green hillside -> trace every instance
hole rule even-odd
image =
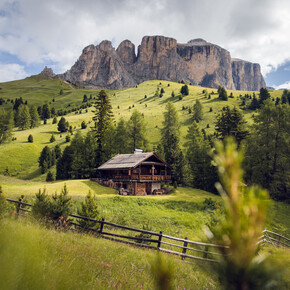
[[[233,98],[224,101],[218,100],[217,89],[206,88],[189,85],[189,94],[181,99],[180,90],[184,84],[165,81],[154,80],[144,82],[135,87],[119,90],[108,91],[111,97],[115,121],[118,121],[121,116],[128,120],[135,108],[143,113],[147,126],[147,136],[152,148],[159,142],[163,118],[163,112],[168,101],[172,102],[178,110],[181,127],[181,139],[183,143],[188,127],[192,122],[192,116],[189,112],[189,108],[193,106],[196,100],[200,100],[203,107],[204,117],[199,126],[208,133],[213,133],[216,117],[226,105],[240,107],[242,101],[239,95],[252,94],[254,92],[234,91],[228,91],[228,95],[233,94]],[[0,96],[5,102],[0,106],[6,109],[14,107],[10,101],[20,97],[30,105],[42,105],[49,102],[51,108],[70,110],[79,107],[82,103],[84,94],[92,98],[87,102],[93,105],[94,97],[98,94],[98,90],[76,89],[59,79],[49,79],[41,75],[37,75],[22,80],[4,83],[0,83]],[[10,143],[0,145],[0,174],[8,168],[10,175],[28,179],[35,178],[40,175],[37,162],[39,154],[44,146],[54,146],[58,144],[66,147],[65,134],[59,134],[56,124],[52,124],[52,118],[45,125],[24,131],[14,130],[13,136],[17,139]],[[77,112],[70,113],[65,116],[75,130],[80,130],[81,121],[91,122],[94,106]],[[242,111],[249,125],[252,121],[253,111],[247,110]],[[158,89],[160,93],[162,87],[165,92],[162,97],[153,97]],[[51,134],[55,134],[56,142],[51,145],[49,141]],[[27,138],[31,133],[34,138],[34,144],[28,143]],[[281,91],[270,92],[274,98],[282,95]],[[205,96],[204,89],[208,94],[213,93],[210,97]],[[173,91],[176,97],[171,97]]]

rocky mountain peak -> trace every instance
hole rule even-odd
[[[55,75],[52,69],[47,67],[46,65],[43,70],[42,70],[40,74],[49,78],[51,78],[55,77]]]
[[[228,89],[251,90],[258,90],[262,87],[265,87],[265,83],[260,71],[260,65],[231,58],[230,52],[219,46],[208,42],[200,38],[191,40],[184,44],[177,43],[176,39],[158,35],[153,36],[144,36],[141,43],[138,47],[138,52],[136,57],[135,50],[135,45],[129,40],[122,41],[116,50],[108,40],[103,41],[97,46],[91,45],[86,47],[79,59],[73,66],[73,67],[60,77],[74,83],[92,87],[105,87],[113,89],[118,89],[133,86],[146,80],[158,79],[162,80],[177,81],[183,80],[201,86],[216,88],[221,85]]]

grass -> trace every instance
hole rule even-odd
[[[192,115],[188,113],[188,110],[183,110],[183,107],[193,106],[196,100],[200,100],[201,104],[203,105],[204,117],[200,124],[200,128],[205,130],[209,134],[214,132],[215,121],[218,114],[224,106],[239,106],[241,102],[239,98],[240,94],[252,94],[253,92],[234,91],[228,91],[228,95],[233,92],[234,98],[229,98],[228,102],[218,100],[217,90],[189,85],[189,95],[180,100],[178,96],[181,88],[183,84],[165,81],[154,80],[144,82],[135,87],[118,90],[111,90],[107,92],[110,94],[116,123],[122,117],[128,120],[134,109],[138,109],[144,116],[147,126],[147,137],[150,142],[152,150],[158,143],[160,139],[160,128],[162,128],[163,112],[168,101],[172,101],[178,110],[181,127],[181,143],[184,143],[188,128],[191,123]],[[41,176],[37,163],[40,152],[45,145],[54,146],[58,144],[62,146],[66,146],[65,138],[66,134],[59,134],[57,130],[57,124],[51,124],[52,120],[51,118],[46,125],[42,125],[36,128],[22,131],[14,130],[13,135],[18,139],[8,144],[0,144],[0,173],[4,173],[8,166],[10,175],[25,179],[30,179],[45,180],[45,176]],[[27,78],[23,80],[4,83],[0,83],[0,98],[9,99],[14,99],[21,96],[25,100],[27,100],[29,105],[42,105],[47,102],[56,109],[70,109],[81,106],[84,94],[95,97],[99,91],[95,90],[81,89],[74,89],[60,79],[49,79],[43,76],[38,75]],[[81,122],[89,123],[94,115],[93,108],[88,108],[88,112],[82,109],[82,114],[71,113],[65,116],[75,130],[80,130]],[[252,123],[252,111],[242,110],[248,125]],[[162,87],[165,91],[162,98],[154,97],[157,87],[160,91]],[[49,141],[51,134],[55,134],[56,138],[56,142],[51,145]],[[34,144],[27,143],[27,139],[30,134],[34,136]],[[209,100],[202,91],[206,89],[208,93],[214,93]],[[5,108],[13,108],[10,101],[9,103],[1,106]],[[274,91],[273,97],[283,93]],[[174,98],[170,97],[173,90],[176,96]],[[85,133],[93,123],[91,123],[86,130],[81,131]],[[59,94],[60,90],[63,90],[63,95]],[[55,98],[55,102],[51,101]],[[212,108],[212,112],[208,111]]]
[[[109,289],[113,288],[122,289],[151,289],[156,288],[151,266],[156,262],[156,251],[141,249],[81,234],[66,232],[60,232],[42,227],[33,223],[4,220],[0,228],[0,289],[16,289]],[[210,269],[208,265],[204,265],[197,261],[192,264],[185,263],[172,256],[161,254],[162,261],[173,270],[172,282],[175,289],[189,289],[193,288],[208,289],[220,289],[215,275],[209,275]]]
[[[23,193],[28,201],[33,202],[34,196],[39,190],[46,188],[48,194],[60,193],[65,183],[66,184],[70,195],[73,199],[75,212],[79,207],[81,202],[89,190],[96,195],[100,211],[100,217],[104,217],[108,221],[137,228],[141,228],[148,223],[152,230],[158,232],[162,230],[165,234],[176,236],[181,238],[188,237],[197,240],[205,240],[204,229],[205,226],[212,226],[219,220],[220,216],[219,211],[214,211],[205,208],[203,203],[206,198],[210,198],[215,201],[220,202],[221,198],[218,196],[201,190],[190,188],[178,187],[176,191],[168,195],[137,197],[127,196],[118,196],[114,189],[102,186],[95,182],[87,180],[72,180],[52,182],[32,181],[28,181],[0,175],[0,184],[2,185],[3,191],[9,198],[19,198]],[[268,216],[266,224],[266,228],[290,237],[289,204],[274,201],[269,204]]]

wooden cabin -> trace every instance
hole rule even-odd
[[[153,152],[142,153],[142,150],[135,150],[134,154],[118,154],[99,167],[97,169],[101,176],[98,181],[102,184],[115,188],[119,191],[119,194],[128,195],[140,195],[163,194],[165,190],[161,189],[161,183],[169,183],[171,180],[171,167]]]

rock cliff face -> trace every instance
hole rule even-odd
[[[240,60],[232,59],[228,51],[216,45],[207,42],[201,39],[192,40],[185,44],[179,44],[175,39],[162,36],[145,36],[138,48],[138,55],[135,54],[135,45],[128,40],[123,41],[115,51],[110,41],[103,41],[98,46],[90,45],[84,49],[81,56],[71,69],[64,73],[61,77],[68,81],[81,85],[116,89],[133,86],[143,81],[156,79],[174,81],[182,80],[198,85],[215,88],[221,85],[228,89],[249,90],[258,90],[262,87],[266,87],[259,65]]]

